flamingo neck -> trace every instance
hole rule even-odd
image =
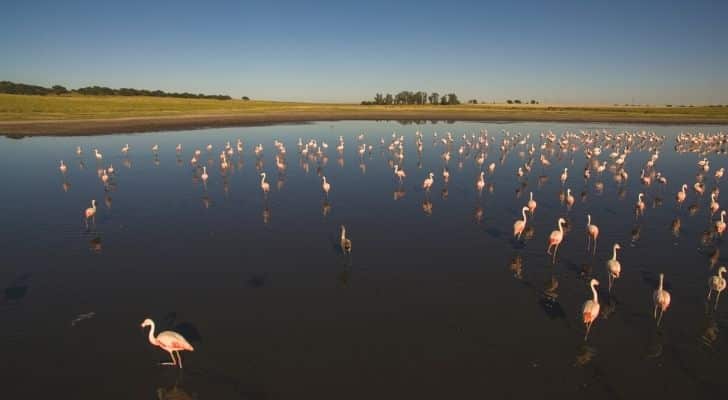
[[[155,329],[155,324],[152,320],[151,324],[151,328],[148,335],[148,339],[151,344],[156,345],[157,345],[157,341],[154,335]]]
[[[597,292],[595,288],[594,284],[592,284],[590,285],[593,295],[593,301],[596,303],[598,303],[598,297]]]
[[[587,218],[588,216],[588,222],[587,224],[588,226],[591,225],[591,217],[588,213]]]
[[[265,179],[266,177],[264,172],[261,177],[261,184],[265,183]]]
[[[530,201],[533,201],[533,194],[534,193],[530,192]]]
[[[558,222],[559,231],[563,234],[563,231],[562,222],[560,219]]]
[[[723,212],[721,212],[721,223],[724,223],[724,219],[725,211]]]
[[[345,240],[345,233],[346,231],[344,227],[342,227],[341,234],[341,239],[342,241]]]
[[[662,274],[660,274],[659,279],[659,286],[658,290],[661,291],[662,291],[663,287],[663,283],[664,277]]]
[[[522,211],[522,213],[524,224],[526,223],[526,209],[528,208],[523,208]]]
[[[617,246],[613,247],[613,255],[612,260],[616,261],[617,253],[617,247],[615,247]]]

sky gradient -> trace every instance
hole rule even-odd
[[[637,1],[495,2],[364,1],[346,5],[341,1],[275,1],[255,3],[244,1],[214,1],[124,2],[31,0],[1,7],[0,19],[0,80],[46,85],[61,84],[71,88],[92,85],[228,94],[258,99],[356,102],[373,97],[374,93],[413,90],[455,92],[461,98],[500,102],[516,98],[558,103],[728,104],[728,1],[673,2],[661,0]]]

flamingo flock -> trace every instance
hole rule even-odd
[[[462,172],[465,161],[471,157],[476,171],[474,188],[464,189],[477,195],[476,220],[479,224],[486,212],[480,203],[484,191],[491,193],[506,159],[514,152],[521,160],[513,172],[504,172],[517,182],[516,198],[520,197],[532,174],[540,173],[536,180],[539,189],[548,184],[550,178],[547,172],[554,162],[568,159],[573,165],[578,154],[582,153],[586,163],[582,176],[569,177],[569,167],[564,167],[559,175],[561,208],[554,229],[547,238],[546,254],[554,267],[558,265],[559,251],[571,229],[570,222],[591,193],[586,189],[579,194],[578,183],[583,177],[583,187],[592,186],[594,195],[604,194],[604,175],[610,173],[616,185],[618,199],[626,196],[625,183],[630,179],[626,167],[634,162],[633,151],[646,152],[650,155],[638,169],[641,188],[634,206],[636,222],[649,217],[650,209],[661,206],[664,189],[668,184],[667,176],[656,170],[665,137],[648,131],[618,132],[599,129],[575,132],[567,131],[560,135],[548,130],[536,135],[503,131],[499,138],[483,130],[458,137],[450,132],[444,134],[432,133],[433,148],[443,148],[440,155],[442,183],[435,183],[435,172],[415,173],[423,181],[419,187],[425,195],[421,205],[426,216],[433,213],[432,191],[438,186],[443,200],[447,198],[454,177],[449,166],[453,159]],[[674,199],[675,213],[694,215],[693,204],[687,210],[681,209],[690,197],[699,203],[707,189],[706,180],[712,179],[709,204],[711,227],[704,242],[718,246],[726,228],[725,215],[719,204],[719,185],[724,173],[724,168],[716,169],[711,179],[705,176],[711,169],[710,159],[704,157],[697,162],[698,173],[691,193],[687,183],[681,183]],[[354,148],[362,174],[367,174],[366,162],[376,150],[385,157],[389,175],[396,183],[395,200],[403,198],[408,177],[404,168],[406,136],[392,133],[390,140],[381,137],[377,145],[366,143],[366,135],[362,133],[355,137]],[[311,168],[316,168],[324,198],[323,215],[328,215],[331,209],[328,199],[337,195],[323,170],[329,159],[329,145],[324,141],[299,138],[297,144],[300,168],[307,174]],[[728,134],[713,135],[682,133],[676,137],[676,150],[701,154],[728,151]],[[179,333],[164,331],[154,337],[155,325],[151,319],[146,319],[141,326],[149,328],[149,342],[168,352],[173,362],[167,364],[182,367],[181,351],[194,351],[193,347]],[[533,235],[526,232],[534,222],[537,205],[533,191],[528,191],[528,202],[518,208],[522,217],[513,223],[513,242],[524,243]],[[586,341],[600,313],[599,280],[593,277],[587,282],[592,296],[583,304],[581,312]],[[239,138],[234,147],[229,140],[220,150],[217,168],[223,177],[223,190],[228,191],[227,173],[234,170],[236,151],[240,169],[245,146]],[[207,183],[218,179],[214,172],[214,145],[208,144],[204,147],[209,158],[205,166],[201,149],[195,149],[189,162],[195,176],[207,187]],[[260,180],[259,186],[266,203],[263,214],[264,223],[270,221],[268,198],[272,193],[263,161],[264,145],[258,144],[252,147]],[[654,320],[659,327],[671,303],[671,295],[665,287],[663,273],[659,273],[659,283],[652,296]],[[607,295],[611,295],[622,274],[622,264],[618,257],[620,243],[612,243],[611,257],[606,260]],[[280,178],[275,182],[277,191],[282,191],[288,166],[286,144],[276,139],[273,143],[275,166]],[[591,212],[586,208],[579,218],[586,218],[586,253],[596,258],[600,228],[594,223]],[[725,267],[721,265],[709,279],[707,300],[715,299],[713,308],[717,309],[720,296],[726,287]],[[98,176],[105,189],[115,184],[116,171],[111,164],[104,168],[104,156],[98,148],[92,148],[98,168]],[[418,130],[413,137],[418,160],[417,170],[422,170],[425,135]],[[339,248],[343,254],[350,255],[353,247],[343,223],[340,227]],[[339,167],[344,168],[345,139],[340,135],[334,149]],[[94,221],[97,211],[96,200],[91,200],[91,206],[83,211],[85,226]],[[68,190],[66,179],[71,174],[66,163],[61,159],[58,168],[64,179],[64,190]],[[131,145],[125,144],[121,149],[124,165],[130,167]],[[672,231],[676,238],[680,235],[681,221],[679,217],[673,221]],[[162,147],[155,143],[151,149],[157,163]],[[182,144],[177,144],[175,150],[179,163],[183,152]],[[497,153],[498,162],[485,163],[491,153]],[[640,237],[639,227],[632,231],[633,244]],[[79,159],[84,153],[81,145],[74,151]],[[539,160],[540,167],[534,167],[534,160]],[[629,263],[626,268],[627,276],[631,271]],[[653,202],[649,209],[646,200]],[[522,277],[522,266],[517,274]]]

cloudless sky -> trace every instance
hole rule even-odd
[[[61,84],[70,88],[92,85],[228,94],[259,99],[360,102],[379,92],[397,92],[401,90],[455,92],[461,98],[501,102],[513,98],[569,103],[728,103],[728,0],[672,1],[668,0],[620,1],[442,1],[274,1],[173,1],[31,0],[0,6],[0,79],[42,85]]]

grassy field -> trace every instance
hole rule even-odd
[[[304,103],[282,102],[111,96],[36,96],[0,94],[0,133],[48,134],[76,132],[80,133],[174,129],[207,126],[229,126],[253,123],[354,119],[369,120],[382,119],[395,120],[468,120],[554,121],[669,123],[713,123],[728,124],[728,107],[602,106],[572,105],[522,105],[488,104],[448,106],[416,105],[386,106],[365,106],[353,104]]]

